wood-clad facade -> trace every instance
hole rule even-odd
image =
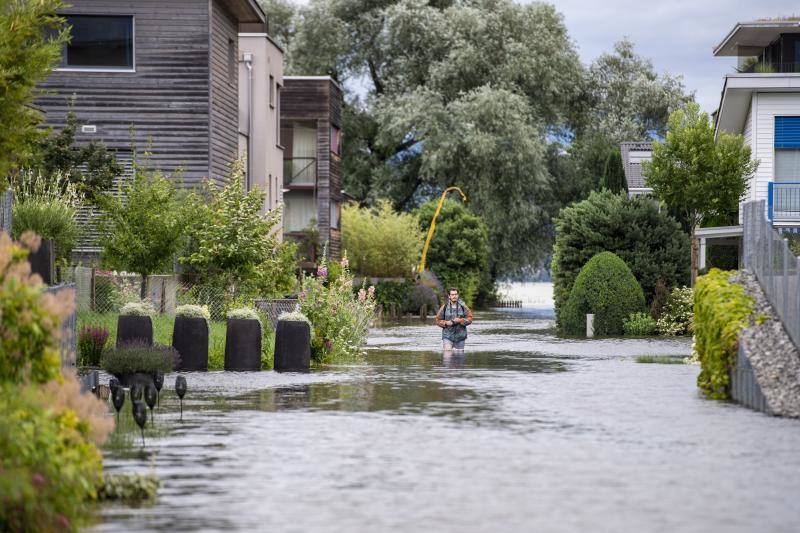
[[[327,243],[329,258],[338,260],[341,256],[340,208],[342,201],[342,183],[340,135],[341,129],[343,97],[341,88],[329,77],[284,77],[284,85],[281,95],[281,141],[284,148],[284,198],[285,208],[284,219],[285,233],[290,236],[299,235],[304,226],[315,219],[321,245]]]
[[[96,15],[133,17],[133,67],[129,69],[64,68],[56,70],[40,87],[45,91],[35,104],[45,112],[47,123],[56,128],[62,127],[71,101],[80,126],[76,136],[79,143],[97,139],[124,156],[134,144],[139,151],[147,150],[151,153],[149,165],[168,173],[176,172],[184,185],[193,187],[206,177],[218,182],[226,180],[229,164],[238,156],[238,29],[243,24],[264,24],[264,14],[253,0],[71,0],[63,15]]]

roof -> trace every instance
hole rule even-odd
[[[649,161],[652,153],[652,142],[624,142],[620,144],[620,147],[625,175],[629,191],[630,189],[646,189],[645,178],[642,173],[642,161]]]
[[[339,83],[330,76],[284,76],[283,79],[284,81],[289,80],[297,80],[301,81],[303,80],[328,81],[335,86],[341,90],[342,89]]]
[[[713,50],[714,56],[745,56],[756,55],[762,49],[766,47],[782,34],[787,33],[800,33],[800,20],[774,19],[738,23]]]
[[[221,3],[227,7],[230,12],[234,15],[239,23],[266,23],[266,15],[256,0],[221,0]]]

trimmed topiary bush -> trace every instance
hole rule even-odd
[[[593,313],[595,317],[594,322],[594,333],[599,336],[621,335],[623,331],[623,321],[633,313],[644,311],[645,302],[642,289],[624,261],[611,252],[602,252],[591,258],[581,270],[572,289],[563,314],[563,325],[566,335],[584,335],[586,326],[586,314]]]
[[[709,397],[717,399],[725,399],[729,398],[730,370],[735,367],[738,343],[738,333],[749,325],[749,318],[753,312],[754,300],[746,294],[744,287],[730,281],[731,272],[712,269],[709,273],[698,278],[694,293],[694,348],[697,353],[701,367],[701,371],[697,379],[698,387]]]
[[[641,286],[648,302],[653,300],[658,279],[662,279],[668,288],[688,284],[690,269],[690,240],[677,221],[658,209],[657,204],[648,198],[629,199],[625,196],[604,191],[592,193],[589,198],[562,210],[556,222],[556,236],[553,254],[552,271],[557,326],[563,331],[563,312],[573,284],[583,265],[596,254],[605,251],[613,252],[626,263]]]
[[[131,342],[114,349],[105,351],[102,360],[102,368],[110,374],[117,375],[138,373],[149,374],[160,372],[168,373],[179,366],[180,358],[179,354],[173,347],[157,345],[153,346],[146,343],[138,342]]]

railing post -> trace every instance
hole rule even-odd
[[[784,238],[783,263],[783,281],[784,279],[783,288],[783,307],[784,321],[788,321],[790,315],[789,314],[789,259],[790,247],[789,249],[788,239]]]
[[[770,181],[768,184],[768,194],[767,198],[768,202],[768,220],[772,221],[774,213],[773,214],[774,204],[774,182]]]

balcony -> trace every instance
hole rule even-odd
[[[294,157],[296,158],[284,159],[284,188],[289,189],[312,189],[316,186],[317,178],[317,159],[314,157]]]
[[[768,218],[775,223],[786,222],[800,222],[800,182],[770,182],[768,185]]]
[[[796,62],[782,63],[774,62],[756,61],[749,64],[742,65],[741,67],[737,68],[737,72],[747,74],[767,74],[800,73],[800,63]]]

